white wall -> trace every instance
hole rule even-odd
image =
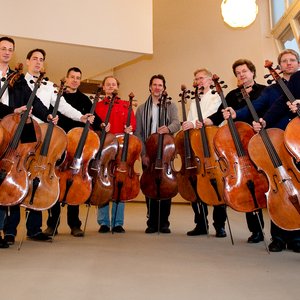
[[[1,32],[10,36],[28,38],[81,45],[137,52],[146,53],[152,53],[153,48],[152,41],[152,0],[86,0],[82,1],[78,0],[52,0],[48,1],[28,0],[7,1],[1,0],[0,3],[1,8],[5,8],[5,12],[1,14]]]

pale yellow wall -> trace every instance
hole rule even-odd
[[[252,25],[245,29],[232,29],[223,22],[220,10],[221,0],[188,0],[184,1],[164,0],[153,0],[154,13],[154,51],[153,56],[149,56],[115,69],[115,74],[121,82],[121,94],[124,98],[132,90],[141,104],[148,97],[148,88],[149,78],[154,74],[160,73],[164,74],[167,80],[168,93],[173,97],[173,101],[178,101],[181,83],[185,83],[190,88],[192,87],[193,71],[200,67],[205,67],[217,74],[228,84],[229,88],[224,93],[235,87],[235,80],[231,67],[233,61],[239,58],[247,58],[253,61],[257,68],[258,82],[265,83],[263,76],[266,72],[263,65],[265,59],[276,61],[277,53],[274,41],[269,35],[269,13],[267,0],[258,0],[259,10],[258,18]],[[181,200],[178,195],[175,200]],[[138,198],[143,199],[142,193]]]

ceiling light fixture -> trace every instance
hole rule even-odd
[[[258,7],[255,0],[223,0],[221,6],[221,10],[224,21],[226,23],[230,26],[236,28],[243,28],[248,26],[254,22],[256,18],[258,11]]]

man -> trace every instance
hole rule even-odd
[[[13,87],[9,86],[7,90],[4,93],[1,99],[1,117],[2,117],[9,113],[20,113],[26,110],[26,104],[31,96],[31,91],[22,75],[15,83]],[[9,214],[6,214],[5,223],[3,219],[4,215],[2,207],[2,214],[0,223],[4,224],[5,240],[8,244],[13,244],[15,238],[16,232],[16,228],[20,220],[20,210],[19,206],[13,206],[9,208]],[[6,77],[11,71],[8,65],[14,51],[15,47],[14,40],[8,37],[2,37],[0,40],[0,59],[1,73],[0,75]],[[32,110],[39,118],[45,122],[52,119],[52,117],[49,113],[47,108],[43,104],[37,97],[34,98]],[[58,120],[56,119],[51,121],[55,122]]]
[[[41,71],[43,70],[46,53],[43,49],[36,48],[28,52],[26,59],[26,63],[28,70],[25,76],[25,80],[29,88],[33,91],[35,79],[39,76]],[[43,233],[41,229],[42,223],[42,212],[35,210],[28,210],[29,212],[28,219],[26,223],[27,229],[27,234],[28,238],[38,241],[46,241],[50,239],[50,237]],[[47,81],[47,84],[42,84],[37,91],[37,96],[44,105],[48,112],[50,105],[54,106],[57,96],[55,89],[52,82]],[[20,220],[20,209],[17,205],[14,209],[12,216],[8,217],[5,231],[6,231],[5,235],[11,244],[13,245],[16,233],[16,229]],[[83,115],[77,110],[67,103],[63,97],[60,98],[59,111],[69,117],[78,121],[85,122],[89,116],[89,114]],[[33,106],[33,117],[40,123],[45,121],[39,117],[39,110],[36,110]]]
[[[276,100],[282,96],[282,90],[279,84],[277,82],[265,88],[259,97],[252,102],[255,109],[259,116],[263,116],[266,112],[273,104]],[[300,62],[299,54],[295,51],[291,49],[284,49],[278,56],[277,60],[281,70],[282,74],[282,78],[285,83],[287,83],[292,75],[298,70],[300,65],[299,60]],[[239,121],[253,121],[249,110],[247,106],[244,107],[235,111],[229,107],[224,111],[230,111],[232,117]],[[284,109],[288,108],[283,105],[283,111],[277,110],[277,113],[281,113],[285,115]],[[272,124],[273,127],[284,127],[284,124]],[[281,120],[281,122],[285,122],[279,118],[275,117],[274,120]],[[225,118],[229,115],[225,113]]]
[[[243,83],[249,96],[251,101],[258,98],[260,95],[266,86],[258,84],[255,81],[256,73],[256,69],[254,65],[250,60],[244,59],[239,59],[233,63],[232,68],[234,74],[239,81]],[[258,211],[259,221],[256,214],[251,212],[246,213],[246,218],[249,231],[253,234],[248,238],[248,243],[257,243],[264,240],[262,229],[264,224],[262,211],[260,208]],[[229,92],[226,97],[226,100],[229,107],[232,107],[237,110],[245,106],[245,101],[243,100],[239,87]],[[224,107],[221,105],[216,113],[210,116],[206,119],[204,121],[206,125],[213,125],[211,124],[220,125],[224,120],[222,112]],[[251,118],[243,120],[251,123]]]
[[[178,112],[177,107],[174,103],[168,104],[167,117],[167,124],[158,128],[159,109],[158,104],[163,92],[166,90],[166,82],[164,76],[160,74],[151,76],[149,85],[150,95],[144,104],[139,106],[136,113],[137,127],[135,132],[135,136],[139,137],[143,144],[142,155],[142,163],[143,167],[149,166],[149,158],[146,154],[145,143],[147,139],[151,134],[156,132],[160,134],[168,133],[175,134],[180,128],[180,123],[178,117]],[[146,201],[148,210],[148,214],[147,227],[145,231],[148,234],[157,232],[166,233],[170,233],[169,225],[170,225],[168,218],[169,218],[171,206],[171,199],[168,199],[160,201],[146,197]],[[160,212],[160,220],[158,220],[159,216],[159,210]],[[160,224],[160,228],[158,228],[158,224]]]
[[[100,226],[98,233],[106,233],[110,231],[117,233],[125,233],[125,229],[123,228],[124,220],[124,212],[125,206],[124,202],[113,202],[111,212],[111,219],[109,212],[109,202],[103,206],[98,208],[98,212],[97,221]],[[133,111],[131,113],[130,126],[126,128],[126,124],[128,112],[128,102],[117,98],[114,103],[111,112],[109,120],[110,132],[114,134],[127,133],[131,133],[135,130],[136,124],[136,120]],[[105,121],[108,110],[109,102],[112,97],[114,92],[118,91],[119,87],[119,81],[113,76],[108,76],[104,78],[102,84],[104,94],[105,92],[105,97],[102,101],[98,102],[95,111],[98,116]]]
[[[297,100],[290,104],[285,95],[277,99],[264,115],[263,118],[260,118],[260,123],[254,122],[253,123],[254,130],[258,132],[263,126],[267,128],[275,127],[284,130],[289,122],[291,120],[296,116],[295,114],[299,108],[298,106],[300,102],[300,100]],[[268,247],[270,252],[281,252],[282,250],[289,249],[295,252],[300,253],[300,230],[295,230],[291,231],[285,230],[279,227],[271,220],[271,242]],[[288,88],[296,99],[300,99],[300,72],[298,71],[291,75],[290,79],[287,85]],[[290,57],[291,63],[295,63],[294,61],[295,57]],[[296,165],[299,170],[299,164],[296,164]],[[297,62],[299,65],[299,55]],[[289,60],[285,56],[284,60]]]
[[[199,89],[203,89],[203,94],[201,97],[200,106],[203,118],[204,119],[212,114],[216,112],[221,103],[221,99],[217,93],[213,94],[210,87],[213,84],[212,79],[212,73],[206,69],[199,69],[194,72],[194,81]],[[187,236],[194,236],[198,235],[207,234],[208,226],[208,222],[207,218],[208,212],[207,205],[202,201],[202,206],[204,214],[200,211],[198,202],[192,202],[192,207],[195,215],[194,218],[194,222],[196,223],[196,227],[192,230],[187,232]],[[226,232],[224,228],[225,227],[226,213],[225,205],[218,206],[214,206],[213,215],[214,222],[213,224],[215,228],[216,232],[216,237],[226,237]],[[202,125],[198,119],[198,115],[195,100],[192,100],[189,111],[188,116],[188,121],[183,122],[182,126],[183,130],[187,130],[195,128],[201,128]]]
[[[71,67],[67,72],[65,86],[67,87],[63,95],[63,101],[65,101],[68,107],[68,110],[75,111],[75,114],[85,115],[86,116],[90,114],[92,103],[89,98],[85,95],[78,89],[81,83],[82,74],[81,70],[77,67]],[[81,229],[81,222],[79,218],[79,205],[67,205],[67,223],[71,230],[71,234],[75,237],[81,237],[85,234]],[[58,224],[61,210],[59,201],[49,210],[49,213],[47,223],[47,228],[43,233],[48,236],[52,236],[58,232],[53,233]],[[74,117],[65,111],[60,110],[59,114],[59,118],[58,125],[64,129],[67,132],[73,128],[78,127],[82,127],[85,125]],[[93,125],[94,128],[100,128],[101,121],[99,118],[95,118]]]

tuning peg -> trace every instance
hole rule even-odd
[[[268,74],[264,75],[264,77],[265,79],[271,76],[271,74]]]
[[[274,79],[271,79],[267,80],[268,85],[269,84],[272,84],[274,81]]]
[[[223,88],[227,88],[228,86],[226,84],[221,87]],[[223,83],[224,83],[224,82],[223,81]]]
[[[211,93],[214,94],[217,92],[214,90],[212,90]]]

